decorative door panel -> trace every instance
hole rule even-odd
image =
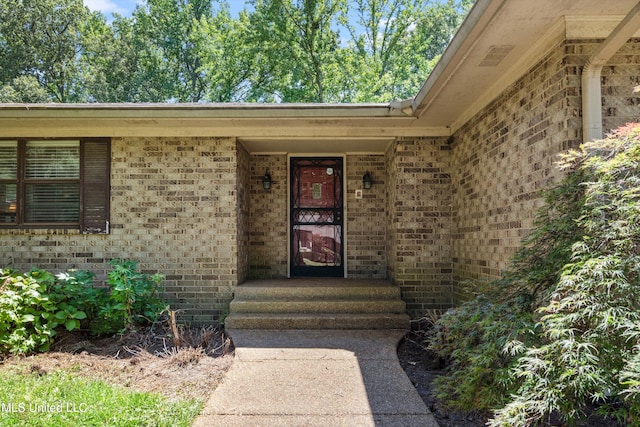
[[[291,248],[291,276],[344,277],[343,258],[343,158],[291,158],[291,205],[290,224]]]

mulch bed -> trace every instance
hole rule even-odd
[[[444,407],[440,401],[435,395],[435,389],[434,382],[436,378],[444,374],[445,363],[432,352],[426,349],[423,343],[424,339],[419,334],[411,333],[398,345],[398,357],[402,367],[420,395],[428,408],[434,415],[440,427],[478,427],[485,426],[487,419],[485,415],[478,413],[467,413],[459,411],[452,411]]]
[[[89,378],[98,379],[110,384],[147,392],[159,393],[171,400],[180,399],[206,400],[219,384],[232,364],[234,351],[232,342],[221,329],[212,327],[191,328],[180,326],[177,338],[165,322],[160,322],[152,326],[111,336],[96,338],[86,332],[60,333],[49,352],[27,356],[10,356],[0,361],[0,372],[13,370],[36,373],[41,376],[57,371],[66,371]]]

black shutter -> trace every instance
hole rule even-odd
[[[81,146],[81,233],[86,234],[109,234],[110,170],[110,139],[105,138],[83,140]]]

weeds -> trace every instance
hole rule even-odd
[[[128,329],[153,322],[168,305],[159,297],[159,286],[164,277],[160,274],[151,275],[140,272],[136,262],[128,260],[115,259],[110,261],[112,269],[108,274],[107,285],[109,286],[106,298],[101,303],[98,310],[98,322],[93,322],[91,331],[97,334],[123,332]]]

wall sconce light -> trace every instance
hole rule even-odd
[[[372,179],[371,175],[369,171],[368,171],[364,174],[363,179],[363,188],[366,189],[370,189],[372,186]]]
[[[263,178],[262,181],[263,188],[266,190],[268,190],[270,189],[272,184],[272,180],[270,175],[267,169]]]

